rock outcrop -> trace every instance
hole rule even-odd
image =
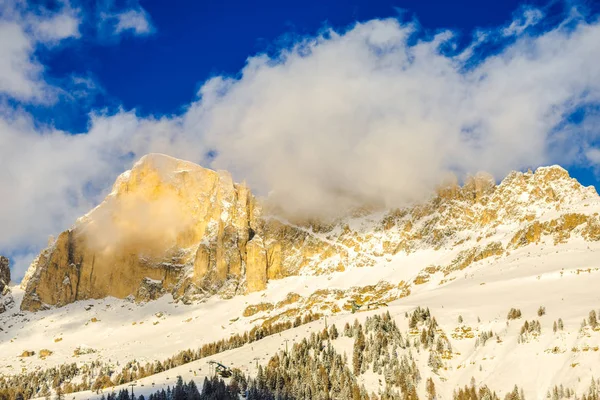
[[[462,187],[455,181],[440,187],[427,203],[395,210],[359,210],[351,216],[324,224],[313,221],[295,224],[278,216],[265,213],[246,185],[234,183],[228,172],[207,170],[195,164],[162,155],[153,154],[144,157],[130,170],[118,178],[110,195],[99,206],[77,221],[73,228],[61,234],[32,264],[22,284],[26,292],[20,308],[31,311],[50,306],[61,306],[77,300],[110,296],[148,301],[169,293],[185,303],[217,293],[226,297],[265,289],[269,280],[304,274],[323,274],[376,265],[400,252],[409,253],[422,249],[453,251],[457,258],[450,265],[431,267],[434,272],[452,273],[488,257],[499,257],[511,249],[537,243],[545,236],[553,236],[555,243],[563,242],[577,236],[589,241],[600,240],[600,199],[593,187],[583,187],[559,166],[540,168],[535,172],[512,172],[498,186],[490,175],[480,173],[467,179]]]
[[[152,299],[168,290],[179,296],[218,291],[226,281],[235,282],[233,289],[237,293],[265,288],[267,274],[266,251],[258,234],[258,210],[253,196],[244,185],[235,184],[227,172],[204,169],[197,165],[162,155],[153,154],[144,157],[130,170],[118,178],[110,195],[99,206],[77,221],[74,227],[58,236],[55,242],[40,254],[31,266],[24,284],[26,291],[21,308],[32,311],[48,306],[61,306],[77,300],[110,296],[121,298],[133,296],[140,300]]]
[[[1,295],[4,291],[6,287],[7,288],[10,282],[10,276],[9,259],[3,256],[0,256],[0,293]]]
[[[6,311],[9,306],[13,304],[13,300],[10,291],[9,284],[11,279],[10,274],[10,270],[9,259],[3,256],[0,256],[0,314]]]

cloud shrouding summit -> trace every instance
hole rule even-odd
[[[162,152],[210,167],[229,169],[237,180],[245,179],[256,192],[268,194],[287,212],[312,216],[367,202],[392,207],[423,199],[450,170],[460,175],[485,170],[500,178],[510,170],[552,163],[595,166],[598,160],[597,106],[600,102],[600,23],[575,16],[540,34],[531,30],[544,19],[539,11],[527,10],[505,26],[477,34],[472,44],[461,51],[452,50],[455,40],[452,32],[441,32],[426,39],[416,26],[392,19],[363,22],[343,32],[328,31],[283,50],[273,58],[263,55],[251,57],[237,78],[215,77],[204,83],[197,98],[181,116],[144,119],[129,111],[92,115],[89,132],[75,136],[35,124],[30,115],[5,103],[0,108],[0,157],[2,161],[0,225],[13,227],[10,231],[0,229],[0,250],[35,252],[45,244],[46,236],[64,229],[101,200],[119,172],[131,166],[132,161],[149,152]],[[486,48],[501,41],[511,40],[492,55],[484,56]],[[589,110],[576,122],[568,116],[583,109]],[[25,265],[19,265],[15,275],[22,275]]]
[[[476,62],[460,53],[450,56],[441,51],[452,44],[452,32],[442,32],[430,39],[410,44],[416,33],[412,25],[401,25],[396,19],[362,23],[342,34],[328,32],[323,36],[307,40],[284,52],[275,60],[262,56],[251,58],[239,79],[214,78],[201,89],[201,100],[194,104],[183,118],[183,133],[196,129],[203,134],[201,145],[217,151],[213,165],[228,169],[249,180],[252,186],[273,190],[273,194],[287,210],[311,214],[341,209],[340,205],[366,200],[392,207],[419,199],[430,191],[447,171],[463,174],[484,170],[502,178],[509,170],[557,162],[568,164],[581,160],[582,153],[592,154],[589,149],[595,134],[565,123],[566,117],[585,104],[597,104],[600,99],[600,25],[580,22],[574,27],[559,27],[540,36],[522,35],[500,53]]]

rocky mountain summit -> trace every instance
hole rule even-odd
[[[22,305],[23,310],[35,310],[48,305],[61,306],[77,300],[110,296],[121,298],[132,296],[139,300],[151,300],[171,289],[179,297],[186,293],[200,293],[217,289],[227,280],[231,284],[233,293],[263,289],[266,282],[266,255],[260,239],[256,234],[255,199],[244,185],[234,184],[229,173],[208,170],[191,163],[160,155],[153,154],[142,158],[132,169],[118,177],[111,193],[99,206],[77,221],[74,227],[60,234],[52,245],[41,253],[32,265],[22,284],[27,288]]]
[[[432,274],[449,274],[487,257],[500,257],[519,247],[546,240],[558,243],[577,237],[590,241],[600,241],[600,219],[591,204],[598,204],[600,199],[593,187],[583,187],[559,166],[540,168],[534,172],[512,172],[498,186],[490,175],[480,174],[468,179],[462,187],[455,182],[442,185],[428,202],[395,210],[357,211],[351,216],[326,223],[294,223],[265,211],[245,185],[234,183],[229,172],[208,170],[192,163],[157,154],[151,154],[143,158],[117,179],[112,191],[101,204],[60,235],[32,264],[22,284],[26,291],[20,309],[33,311],[52,306],[62,306],[78,300],[107,297],[132,298],[138,301],[148,301],[167,293],[184,302],[199,300],[216,293],[226,297],[263,290],[270,280],[297,275],[318,275],[383,264],[391,257],[401,253],[408,254],[425,249],[453,254],[453,261],[445,265],[424,265],[410,284],[426,283]]]

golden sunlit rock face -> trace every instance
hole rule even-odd
[[[26,310],[35,310],[45,305],[63,305],[81,299],[111,296],[122,298],[132,295],[141,300],[152,299],[166,291],[177,289],[180,296],[190,291],[216,290],[229,278],[239,281],[239,291],[244,291],[244,280],[249,290],[258,290],[266,284],[266,257],[259,257],[266,252],[259,237],[253,241],[249,238],[256,229],[255,201],[246,186],[234,184],[229,173],[208,170],[191,163],[154,153],[143,158],[127,173],[118,178],[111,193],[103,203],[79,220],[73,228],[59,235],[55,242],[39,256],[31,268],[36,268],[26,283],[26,294],[22,308]],[[249,253],[252,267],[246,277],[246,262]]]
[[[425,283],[429,274],[440,272],[451,274],[489,257],[502,257],[512,249],[536,244],[550,237],[556,243],[562,243],[574,236],[590,241],[600,240],[600,219],[597,213],[587,211],[587,204],[600,201],[594,189],[583,187],[559,166],[540,168],[534,173],[512,172],[498,186],[490,175],[481,173],[467,179],[462,187],[451,179],[439,188],[429,201],[414,206],[392,210],[356,210],[346,218],[328,222],[306,221],[293,223],[271,212],[263,211],[247,187],[233,182],[229,172],[207,170],[192,163],[152,153],[142,158],[132,169],[118,177],[111,194],[99,206],[77,221],[73,228],[62,233],[32,264],[22,284],[26,292],[21,308],[32,311],[51,306],[61,306],[77,300],[110,296],[148,301],[169,293],[185,303],[216,294],[226,298],[265,289],[269,280],[302,274],[327,274],[352,268],[373,266],[401,252],[408,254],[423,249],[454,252],[453,260],[449,265],[424,266],[417,283]]]

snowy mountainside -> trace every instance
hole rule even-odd
[[[410,338],[406,314],[418,306],[429,307],[452,346],[452,355],[443,360],[445,366],[434,373],[429,365],[429,352],[413,352],[422,376],[417,393],[425,395],[425,379],[432,376],[441,398],[452,398],[453,390],[474,380],[504,394],[518,384],[528,398],[544,398],[547,390],[561,383],[581,394],[600,365],[600,329],[580,326],[590,311],[600,309],[600,266],[597,255],[600,248],[600,199],[594,189],[583,187],[562,168],[554,166],[527,173],[513,172],[498,185],[485,175],[473,176],[464,186],[446,185],[427,203],[392,211],[366,211],[326,224],[296,223],[265,213],[256,227],[261,230],[268,257],[279,258],[277,272],[268,277],[265,289],[238,295],[203,296],[187,304],[171,292],[146,303],[114,298],[88,299],[35,312],[19,311],[25,290],[14,286],[11,291],[16,305],[0,316],[0,376],[11,376],[39,371],[66,363],[91,366],[96,361],[116,372],[133,359],[142,364],[173,357],[177,352],[246,332],[254,326],[280,323],[310,314],[328,315],[327,322],[338,326],[388,311]],[[282,345],[285,337],[293,341],[323,328],[323,319],[138,380],[137,391],[148,393],[154,388],[171,384],[178,374],[201,381],[208,372],[207,359],[215,359],[254,375],[257,361],[264,364]],[[371,391],[379,392],[379,376],[370,370],[358,378]],[[333,344],[352,359],[351,338],[340,338]],[[541,331],[520,335],[524,321],[540,321]],[[507,321],[507,312],[514,307],[523,311],[520,319]],[[475,345],[483,333],[493,331],[495,337],[484,345]],[[553,324],[561,318],[565,329],[553,332]],[[87,390],[74,398],[100,398]],[[543,316],[536,314],[540,306],[547,308]],[[83,376],[74,376],[73,382],[82,383]],[[90,367],[92,378],[100,372]],[[41,350],[53,352],[40,358]],[[35,353],[23,358],[25,351]]]
[[[577,240],[559,248],[549,245],[518,249],[503,260],[488,259],[467,267],[460,277],[446,284],[427,288],[423,285],[411,295],[389,303],[387,307],[371,311],[343,312],[267,337],[256,342],[183,365],[136,381],[136,394],[149,393],[158,388],[173,384],[177,374],[200,383],[209,372],[208,360],[215,360],[250,374],[256,374],[256,362],[264,364],[278,351],[285,348],[285,339],[289,339],[288,346],[332,323],[341,331],[345,323],[357,319],[363,323],[366,316],[388,311],[411,341],[419,337],[419,331],[411,335],[405,313],[413,311],[417,306],[428,307],[452,345],[452,355],[435,374],[429,366],[429,351],[412,349],[422,377],[418,393],[424,396],[426,378],[433,377],[440,398],[449,399],[455,387],[468,385],[473,377],[478,385],[484,384],[503,395],[517,385],[524,390],[526,398],[542,398],[555,385],[565,385],[580,394],[587,388],[592,377],[598,378],[600,329],[581,325],[592,309],[598,310],[600,298],[597,288],[600,283],[600,267],[594,254],[600,246]],[[53,363],[71,362],[86,363],[99,359],[117,366],[133,359],[144,361],[163,359],[174,354],[178,349],[197,346],[249,328],[248,320],[242,317],[233,323],[233,309],[242,310],[246,302],[234,300],[215,300],[194,308],[160,300],[142,305],[128,304],[124,306],[117,300],[100,300],[87,304],[88,311],[76,304],[24,316],[8,331],[14,342],[2,343],[3,366],[10,359],[9,369],[24,368],[32,369]],[[538,320],[542,331],[520,343],[519,334],[525,320]],[[285,290],[273,288],[264,295],[257,293],[238,299],[277,301],[284,297]],[[36,356],[18,359],[23,349],[38,350],[44,346],[56,352],[44,360]],[[368,370],[360,379],[370,391],[378,392],[380,376]],[[340,338],[333,344],[352,360],[352,339]],[[315,285],[325,277],[304,277],[297,285],[297,291]],[[73,349],[86,344],[98,352],[72,357]],[[511,308],[517,308],[523,313],[521,318],[509,321],[506,316]],[[88,391],[73,395],[75,399],[101,398]],[[483,345],[478,343],[483,333],[491,330],[495,335]],[[564,329],[553,332],[553,324],[561,318]],[[538,308],[545,307],[545,314],[539,317]],[[54,337],[63,337],[59,343],[53,342]],[[126,387],[121,385],[103,392]]]

